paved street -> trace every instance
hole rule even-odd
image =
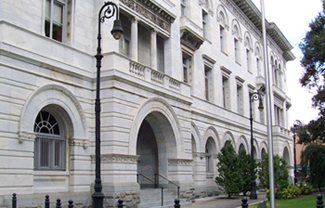
[[[228,197],[224,195],[220,196],[202,199],[197,199],[196,202],[191,205],[184,205],[180,207],[185,208],[191,208],[189,207],[196,208],[237,208],[241,207],[241,199],[243,198],[242,194],[241,196],[232,196],[229,200]],[[251,204],[249,205],[258,203],[262,201],[267,200],[266,197],[266,193],[264,192],[259,192],[258,195],[258,199],[256,200],[251,200],[250,201],[249,196],[245,196],[248,198],[248,203]]]

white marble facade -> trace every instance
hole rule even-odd
[[[102,36],[103,60],[101,74],[101,140],[103,192],[107,196],[117,195],[123,197],[122,192],[137,196],[141,187],[137,180],[137,174],[150,175],[157,173],[180,185],[183,197],[191,198],[217,194],[219,190],[213,180],[217,174],[216,155],[227,141],[231,140],[237,151],[241,148],[250,151],[249,95],[265,83],[260,12],[250,0],[113,0],[119,6],[125,37],[117,42],[110,33],[114,19],[106,20],[102,25]],[[97,42],[98,12],[104,0],[24,0],[18,1],[2,0],[0,4],[0,173],[0,206],[9,206],[11,193],[18,193],[21,204],[41,204],[45,194],[60,196],[66,201],[70,198],[79,199],[85,204],[90,203],[94,180],[95,120],[94,106],[96,82],[96,68],[95,57]],[[287,93],[286,78],[286,62],[295,59],[291,51],[292,47],[274,23],[268,23],[268,60],[272,86],[272,108],[274,153],[286,158],[292,169],[292,141],[289,133],[288,114],[291,102]],[[257,101],[254,106],[254,144],[255,158],[259,161],[263,152],[267,152],[266,114],[257,110]]]

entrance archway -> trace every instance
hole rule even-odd
[[[170,123],[164,115],[159,112],[152,112],[145,117],[140,126],[137,139],[136,154],[139,155],[137,170],[139,177],[139,182],[142,187],[150,187],[154,185],[152,182],[153,181],[159,182],[159,184],[163,184],[168,182],[163,178],[168,178],[168,159],[173,157],[175,153],[176,145],[174,133]],[[154,177],[158,174],[163,177]]]
[[[154,180],[153,176],[158,173],[158,149],[155,135],[150,125],[147,120],[144,120],[141,125],[138,136],[137,149],[137,155],[139,155],[137,171],[138,174],[141,174]],[[139,180],[143,183],[149,183],[149,181],[143,180]]]

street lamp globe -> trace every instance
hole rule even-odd
[[[111,32],[111,33],[116,40],[119,40],[123,34],[123,31],[120,20],[114,20],[114,24],[112,29]]]

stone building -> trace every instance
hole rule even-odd
[[[103,192],[106,206],[114,206],[117,198],[124,198],[128,207],[135,207],[137,203],[144,202],[141,192],[150,183],[143,176],[153,179],[155,174],[159,174],[158,180],[172,192],[176,192],[171,182],[180,186],[181,197],[190,201],[219,193],[219,189],[213,179],[218,174],[216,155],[229,140],[234,144],[236,151],[243,148],[250,152],[250,132],[249,111],[251,94],[265,84],[261,26],[261,14],[251,0],[113,0],[118,5],[124,33],[123,38],[117,41],[110,34],[114,19],[104,21],[102,25],[102,48],[103,58],[101,74],[101,147]],[[12,193],[17,193],[19,205],[42,205],[45,193],[54,198],[61,197],[64,204],[71,198],[81,206],[90,205],[95,175],[95,119],[96,61],[94,57],[97,48],[98,12],[104,0],[1,0],[0,5],[0,172],[0,206],[9,206]],[[267,23],[269,68],[272,84],[272,108],[274,153],[285,157],[292,168],[292,139],[289,134],[288,113],[291,103],[287,93],[286,72],[286,63],[295,58],[291,51],[292,47],[275,23]],[[257,110],[257,103],[252,102],[254,122],[254,156],[258,161],[267,149],[266,113]]]

